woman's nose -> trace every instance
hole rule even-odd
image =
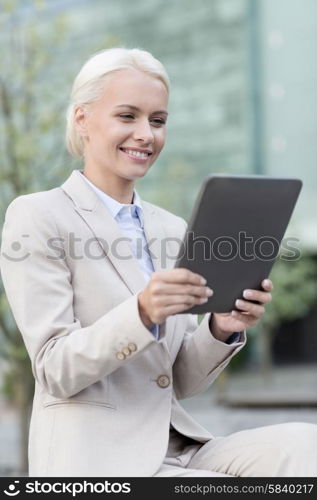
[[[150,123],[146,120],[142,120],[135,124],[134,133],[134,139],[137,140],[141,141],[148,144],[152,143],[154,140],[154,136]]]

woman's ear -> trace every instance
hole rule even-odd
[[[80,106],[76,106],[74,113],[74,121],[75,127],[80,136],[83,138],[88,136],[87,125],[87,111],[84,107]]]

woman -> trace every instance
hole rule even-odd
[[[135,182],[148,172],[164,146],[167,114],[169,83],[164,67],[149,52],[117,48],[100,52],[86,62],[74,82],[67,120],[67,143],[70,153],[83,159],[84,170],[73,172],[63,185],[52,190],[19,197],[11,203],[7,211],[2,244],[2,275],[8,299],[29,353],[36,382],[29,440],[30,476],[241,476],[314,475],[317,471],[316,456],[317,426],[306,424],[287,424],[246,431],[215,439],[183,410],[178,401],[204,391],[245,343],[244,330],[257,322],[271,298],[272,284],[268,279],[263,282],[263,291],[248,290],[237,305],[241,312],[207,315],[199,326],[192,315],[183,314],[191,305],[205,302],[212,292],[205,284],[204,278],[185,269],[174,269],[171,259],[162,270],[161,243],[172,237],[182,239],[186,222],[163,209],[141,200],[134,188]]]

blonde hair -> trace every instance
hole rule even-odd
[[[126,69],[136,69],[145,73],[152,75],[162,81],[168,92],[170,87],[169,79],[163,64],[150,53],[141,49],[111,48],[99,52],[92,56],[83,66],[76,77],[74,81],[71,93],[70,102],[67,112],[66,141],[67,150],[75,157],[83,158],[84,150],[84,146],[82,138],[76,129],[74,118],[76,106],[84,106],[95,101],[101,96],[104,86],[104,79],[109,73]]]

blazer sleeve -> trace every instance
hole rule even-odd
[[[241,335],[240,341],[229,345],[216,339],[210,331],[209,324],[210,314],[206,314],[199,326],[197,323],[197,316],[188,314],[184,315],[185,327],[185,331],[184,338],[173,365],[173,372],[174,388],[177,399],[189,398],[207,389],[236,354],[242,349],[246,342],[246,335],[244,331]]]
[[[26,195],[15,199],[7,209],[2,237],[1,254],[1,272],[6,294],[18,327],[22,335],[31,360],[34,377],[45,389],[49,394],[59,398],[68,398],[104,377],[135,357],[146,347],[156,341],[148,329],[143,325],[138,312],[137,296],[132,296],[87,327],[81,327],[80,321],[74,317],[73,304],[72,277],[65,260],[55,255],[52,249],[48,252],[47,241],[53,237],[58,237],[58,231],[49,209],[34,200],[33,195]],[[136,350],[129,355],[127,359],[118,359],[117,354],[130,343],[134,343]]]

